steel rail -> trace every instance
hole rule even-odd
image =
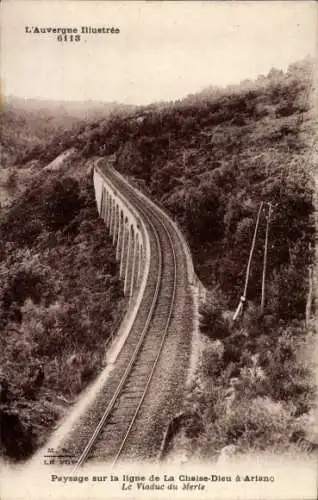
[[[158,238],[157,243],[159,251],[158,253],[159,257],[159,267],[157,280],[154,294],[150,309],[147,316],[146,322],[138,342],[130,360],[113,396],[94,431],[91,437],[81,455],[74,469],[75,474],[77,470],[86,460],[88,455],[95,443],[101,430],[114,407],[114,406],[129,375],[139,352],[148,329],[150,321],[152,318],[153,312],[156,305],[159,292],[162,269],[162,256],[160,250],[160,243]],[[158,235],[155,232],[156,240]]]
[[[166,232],[171,245],[173,255],[174,269],[174,276],[173,289],[168,317],[166,321],[165,329],[162,337],[161,342],[148,379],[144,390],[139,402],[138,406],[132,419],[126,434],[120,446],[118,451],[112,464],[114,466],[117,462],[123,450],[126,443],[144,400],[160,357],[163,348],[165,343],[172,316],[173,308],[175,300],[176,290],[177,277],[176,268],[176,255],[172,239],[170,234],[165,224],[156,214],[155,216]],[[154,215],[154,210],[151,214]]]
[[[112,398],[103,414],[92,435],[84,449],[72,473],[76,473],[79,467],[83,465],[97,440],[100,433],[112,411],[132,370],[136,362],[149,328],[150,323],[153,318],[153,313],[158,301],[160,287],[162,276],[163,264],[162,251],[158,232],[143,205],[144,201],[140,199],[128,184],[131,193],[139,201],[134,200],[134,203],[146,219],[154,234],[157,248],[159,265],[155,290],[150,309],[147,315],[146,321],[139,340],[123,375],[120,380]],[[120,445],[113,461],[113,465],[117,462],[120,455],[121,455],[144,400],[160,357],[167,335],[171,319],[175,299],[177,275],[176,274],[176,254],[171,236],[165,224],[155,212],[152,207],[150,211],[163,228],[167,235],[171,246],[173,256],[174,274],[173,290],[172,294],[169,312],[164,331],[156,357],[154,361],[144,389],[139,401],[139,403],[129,424],[128,429]],[[150,207],[148,206],[148,212]]]

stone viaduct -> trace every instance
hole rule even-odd
[[[98,211],[105,223],[113,242],[116,247],[116,258],[120,263],[120,276],[124,281],[124,294],[129,297],[129,304],[135,299],[141,290],[145,275],[149,269],[150,253],[150,248],[147,231],[143,223],[136,210],[112,184],[109,180],[105,180],[98,167],[94,167],[94,182],[95,194]]]

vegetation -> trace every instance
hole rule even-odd
[[[217,458],[222,449],[229,445],[235,445],[236,453],[245,453],[267,451],[276,453],[313,452],[317,447],[315,371],[315,361],[312,353],[315,351],[315,327],[313,319],[307,326],[303,320],[279,321],[273,315],[265,314],[261,315],[258,309],[251,305],[240,322],[233,323],[224,312],[219,314],[216,322],[206,329],[209,308],[206,303],[202,312],[201,329],[209,338],[202,353],[200,376],[194,383],[185,405],[186,410],[190,412],[194,404],[203,422],[204,431],[192,438],[189,445],[193,453],[199,454],[203,458]],[[218,301],[218,297],[208,297],[208,303],[212,304]],[[224,328],[220,336],[219,322]]]
[[[180,224],[191,246],[197,273],[208,288],[219,284],[232,309],[240,296],[259,201],[272,202],[273,208],[270,232],[270,246],[268,276],[268,297],[275,297],[269,307],[271,312],[290,319],[302,318],[308,285],[308,265],[313,261],[313,196],[314,184],[308,159],[313,143],[313,111],[307,94],[312,78],[312,62],[307,60],[290,65],[286,73],[274,69],[266,76],[260,76],[255,82],[245,81],[241,85],[222,89],[211,88],[176,102],[150,106],[129,114],[124,112],[82,127],[75,134],[56,135],[49,146],[31,154],[43,164],[65,150],[74,147],[85,157],[96,155],[115,155],[115,166],[166,209]],[[252,302],[259,296],[265,231],[262,223],[255,251],[248,297]]]
[[[124,109],[105,118],[77,123],[72,130],[55,134],[51,141],[24,148],[16,158],[18,166],[44,166],[66,150],[74,149],[79,168],[94,155],[112,157],[116,167],[167,211],[178,222],[190,245],[197,275],[209,290],[206,302],[200,309],[200,326],[205,342],[198,377],[184,406],[201,420],[188,425],[188,438],[192,452],[207,458],[216,457],[224,446],[235,445],[240,451],[271,449],[279,452],[299,448],[304,441],[312,451],[316,439],[313,435],[314,387],[310,354],[314,344],[315,333],[311,318],[315,305],[309,292],[314,261],[314,189],[312,156],[314,132],[310,91],[313,63],[308,59],[291,65],[286,72],[272,69],[267,76],[260,75],[255,82],[248,81],[222,89],[212,87],[175,103],[160,103],[133,111]],[[1,280],[1,323],[5,338],[2,413],[27,423],[34,401],[49,401],[54,391],[69,396],[76,394],[101,363],[96,346],[108,333],[118,312],[121,294],[115,274],[116,267],[101,224],[97,221],[90,190],[91,180],[68,175],[63,181],[53,172],[44,176],[40,171],[33,184],[1,217],[1,227],[6,243],[2,249]],[[265,211],[262,215],[253,258],[244,315],[233,323],[233,315],[243,290],[246,266],[260,201],[272,203],[273,211],[270,223],[265,310],[259,311],[265,236]],[[25,358],[33,360],[26,367]],[[9,186],[16,181],[8,177]],[[16,414],[11,410],[20,404]]]
[[[201,332],[210,339],[202,355],[202,364],[199,376],[205,390],[195,398],[195,388],[186,405],[190,412],[196,407],[206,429],[199,436],[189,438],[194,452],[205,458],[216,456],[226,445],[235,445],[240,452],[269,449],[278,452],[302,448],[305,441],[307,452],[316,448],[317,432],[311,424],[315,407],[315,384],[310,346],[314,345],[314,328],[306,317],[306,306],[313,315],[314,305],[309,303],[310,270],[314,263],[314,223],[312,150],[314,134],[311,100],[312,63],[306,60],[289,66],[287,73],[273,69],[266,77],[259,77],[256,82],[243,82],[240,86],[222,90],[211,89],[155,112],[148,112],[138,124],[132,120],[121,123],[117,129],[125,138],[116,154],[116,166],[166,209],[180,224],[190,244],[197,274],[209,290],[217,289],[201,307]],[[232,319],[244,286],[245,272],[260,201],[272,203],[266,287],[266,306],[264,312],[260,312],[260,302],[266,222],[266,213],[262,211],[247,293],[247,304],[242,318],[234,323]]]
[[[87,174],[82,161],[82,173],[75,178],[67,172],[51,173],[39,171],[27,189],[0,216],[0,234],[2,242],[0,272],[0,322],[2,347],[0,355],[2,370],[0,377],[0,409],[2,454],[12,459],[23,459],[32,453],[45,439],[57,420],[104,364],[104,345],[121,318],[124,307],[121,283],[118,279],[118,268],[112,246],[106,235],[105,226],[97,216],[91,175]]]

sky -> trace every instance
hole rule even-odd
[[[267,73],[273,67],[287,69],[289,64],[307,56],[317,56],[317,3],[309,1],[217,1],[155,2],[71,0],[3,0],[0,5],[1,23],[1,84],[2,94],[30,98],[81,101],[86,100],[115,101],[127,104],[147,104],[155,101],[179,99],[190,93],[195,93],[210,85],[226,85]],[[55,33],[26,33],[34,28],[76,28],[80,30],[82,26],[119,28],[120,33],[112,34],[81,35],[80,42],[58,41]]]

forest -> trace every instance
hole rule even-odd
[[[28,175],[28,182],[22,191],[18,190],[10,205],[1,210],[0,225],[0,236],[3,243],[0,252],[0,327],[2,348],[0,354],[0,399],[1,455],[10,460],[25,460],[40,446],[44,444],[50,433],[70,407],[78,398],[80,393],[105,365],[105,350],[100,348],[107,343],[118,327],[125,310],[125,301],[114,250],[108,238],[104,224],[98,216],[95,200],[91,167],[78,157],[67,161],[58,172],[41,170]]]
[[[275,453],[316,452],[318,440],[316,405],[315,314],[313,283],[315,260],[314,182],[315,168],[314,146],[313,67],[310,60],[292,64],[286,72],[272,69],[266,77],[260,76],[255,82],[245,81],[239,86],[217,91],[213,88],[179,102],[166,109],[148,113],[137,126],[132,120],[122,124],[125,141],[116,151],[116,167],[159,203],[178,222],[190,245],[197,275],[208,290],[206,301],[200,306],[200,329],[205,339],[199,372],[185,403],[185,411],[194,416],[188,420],[183,430],[189,454],[202,459],[217,458],[222,449],[229,447],[237,453],[248,453],[266,450]],[[261,308],[261,298],[267,210],[262,210],[252,262],[243,315],[234,321],[234,314],[244,287],[245,276],[258,210],[261,202],[272,204],[271,218],[269,222],[265,306]]]
[[[316,349],[315,308],[313,293],[313,280],[315,261],[314,181],[315,169],[314,144],[313,61],[306,60],[291,65],[286,72],[272,69],[266,77],[260,76],[255,82],[245,81],[239,86],[222,90],[211,88],[167,108],[147,113],[138,125],[131,120],[121,124],[125,141],[116,151],[116,167],[165,208],[181,227],[190,245],[197,274],[208,290],[206,301],[200,306],[200,329],[205,339],[200,368],[185,403],[185,412],[190,415],[183,429],[187,453],[200,459],[217,459],[222,450],[230,449],[236,453],[255,453],[266,450],[275,453],[315,453],[318,443],[316,399],[316,363],[314,353]],[[258,210],[261,202],[272,204],[271,219],[269,223],[265,306],[261,309],[261,292],[267,211],[262,211],[251,268],[244,313],[234,322],[233,315],[243,291],[246,269]]]
[[[200,308],[200,327],[203,346],[197,374],[184,405],[184,411],[191,415],[183,431],[188,454],[201,458],[216,458],[224,447],[233,446],[238,454],[269,450],[276,452],[313,451],[317,445],[315,403],[316,395],[313,353],[316,345],[314,324],[315,306],[313,288],[315,256],[314,183],[316,152],[314,142],[313,61],[307,59],[290,65],[286,72],[274,68],[266,75],[223,88],[211,87],[178,101],[119,111],[97,120],[78,122],[75,128],[55,134],[51,140],[21,149],[11,168],[26,169],[30,164],[35,165],[36,177],[33,184],[1,215],[0,232],[7,242],[2,251],[1,278],[1,325],[5,332],[6,346],[2,357],[6,380],[14,380],[15,363],[24,363],[15,355],[29,356],[34,353],[36,374],[43,359],[51,367],[61,355],[67,371],[74,349],[91,349],[93,361],[98,340],[110,323],[95,325],[96,339],[91,339],[91,307],[98,307],[98,318],[118,317],[122,297],[112,250],[96,217],[88,174],[83,174],[84,167],[93,156],[112,157],[115,167],[170,214],[182,230],[191,248],[196,274],[207,289],[207,298]],[[243,291],[246,269],[260,202],[271,203],[272,211],[269,223],[265,307],[260,307],[267,212],[262,210],[243,314],[234,322],[233,317]],[[21,393],[23,385],[34,387],[38,376],[21,372],[13,388],[9,383],[1,411],[7,411],[8,405],[28,404],[28,395]],[[63,184],[53,172],[46,180],[43,168],[60,154],[73,148],[75,152]],[[46,368],[44,379],[32,395],[51,390],[50,369]],[[109,284],[107,300],[91,299],[105,280]],[[65,395],[73,394],[84,384],[70,387],[55,386]],[[102,364],[99,359],[93,368],[80,365],[77,378]],[[61,338],[68,348],[62,355],[53,339]],[[73,337],[74,321],[84,343],[80,345]],[[71,375],[62,369],[60,383],[64,385]],[[85,261],[90,280],[79,274]],[[59,266],[52,268],[53,256],[59,255]],[[29,410],[17,407],[18,415],[27,415]],[[46,343],[38,341],[45,330]],[[89,303],[87,311],[80,306]],[[87,281],[93,289],[87,290]]]

